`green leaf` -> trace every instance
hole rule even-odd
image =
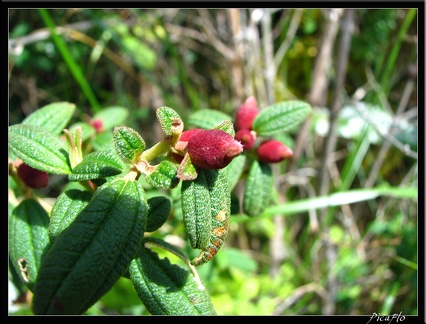
[[[292,130],[298,125],[305,120],[312,110],[311,106],[306,102],[295,100],[290,101],[280,102],[272,105],[259,112],[253,122],[253,130],[257,132],[258,135],[263,136],[270,136]]]
[[[126,166],[126,165],[118,155],[105,150],[94,152],[87,155],[80,164],[79,164],[74,168],[69,176],[69,181],[78,181],[85,180],[98,179],[117,175],[123,172]]]
[[[224,121],[232,121],[232,117],[225,113],[221,111],[212,109],[202,109],[195,112],[190,115],[188,121],[188,125],[189,125],[195,128],[211,129],[219,124]]]
[[[124,162],[131,163],[136,163],[138,158],[145,148],[145,143],[143,139],[138,132],[131,128],[124,126],[119,127],[115,127],[113,133],[113,139],[117,153],[122,158]]]
[[[9,251],[10,259],[16,271],[19,275],[21,279],[30,290],[33,291],[42,259],[50,246],[48,233],[49,217],[47,213],[37,201],[33,199],[25,199],[14,209],[9,219]]]
[[[109,130],[114,128],[114,127],[122,125],[124,123],[128,116],[128,109],[123,107],[117,106],[110,106],[112,107],[108,107],[104,108],[99,112],[94,115],[92,119],[94,120],[101,119],[102,121],[104,131],[105,130]]]
[[[136,291],[139,297],[152,315],[216,315],[214,307],[207,292],[190,272],[176,265],[171,264],[168,259],[160,259],[157,254],[149,249],[142,247],[137,258],[132,261],[129,268],[131,277]]]
[[[160,123],[162,129],[167,136],[170,136],[177,132],[178,129],[180,129],[180,132],[183,131],[183,123],[178,113],[171,108],[164,106],[162,107],[161,107],[156,110],[156,114],[157,118]]]
[[[233,137],[235,137],[235,131],[233,123],[230,121],[226,120],[224,121],[223,121],[214,127],[214,129],[219,129],[224,131]]]
[[[55,242],[43,259],[35,286],[32,306],[34,314],[82,314],[98,301],[115,283],[127,270],[132,259],[136,257],[146,228],[147,204],[145,193],[139,182],[126,179],[117,179],[106,183],[97,190],[88,204],[70,225],[57,236]]]
[[[72,134],[77,127],[81,127],[82,131],[82,140],[83,142],[90,138],[94,133],[95,135],[95,130],[90,124],[83,122],[78,122],[69,127],[69,130],[71,134]]]
[[[182,181],[181,192],[181,200],[183,219],[187,236],[193,249],[203,249],[208,245],[211,231],[211,204],[208,183],[206,177],[206,170],[200,169],[197,178],[194,180],[186,180]]]
[[[244,154],[240,154],[231,161],[229,165],[225,168],[227,175],[229,187],[231,191],[232,191],[238,182],[242,173],[243,173],[246,160],[246,155]]]
[[[197,178],[197,169],[193,166],[192,162],[188,153],[186,153],[178,168],[178,173],[177,175],[179,179],[184,180],[193,180]]]
[[[269,164],[263,163],[253,159],[250,169],[246,183],[243,200],[243,210],[247,215],[251,216],[255,216],[260,215],[263,211],[269,204],[270,199],[272,190],[273,183],[272,170]]]
[[[70,103],[66,102],[59,102],[55,103],[49,104],[35,111],[25,118],[22,122],[22,124],[39,126],[42,128],[55,135],[60,135],[67,124],[70,120],[76,108],[75,104]]]
[[[56,200],[51,212],[49,230],[49,237],[51,242],[54,243],[56,237],[72,223],[78,215],[88,204],[92,196],[92,193],[88,191],[81,191],[77,189],[71,189],[60,194]]]
[[[384,186],[368,189],[358,189],[333,193],[329,195],[306,199],[301,200],[278,205],[270,206],[264,210],[261,217],[270,217],[277,214],[284,214],[289,215],[291,214],[307,212],[314,209],[324,208],[334,206],[339,206],[347,204],[351,204],[363,201],[374,199],[381,196],[388,196],[400,199],[409,199],[418,200],[418,189],[413,187],[388,187]]]
[[[61,141],[58,137],[45,130],[39,126],[18,124],[9,127],[9,147],[14,154],[18,157],[26,164],[36,169],[53,174],[67,174],[71,173],[65,142]]]
[[[171,202],[168,198],[161,196],[157,196],[148,199],[147,204],[148,202],[148,215],[146,231],[149,232],[154,232],[164,224],[170,214],[171,210]]]
[[[229,222],[231,207],[231,198],[225,170],[203,170],[207,181],[210,198],[211,208],[211,230],[209,234],[209,242],[206,247],[202,248],[200,255],[191,261],[191,264],[198,266],[208,262],[215,256],[224,243],[228,233],[229,227]]]
[[[91,144],[92,144],[94,150],[103,150],[105,146],[107,146],[111,144],[113,144],[113,139],[112,132],[104,131],[106,132],[97,133],[95,137],[91,140]]]
[[[168,189],[175,188],[178,184],[180,180],[177,176],[178,165],[170,161],[164,161],[159,162],[160,163],[152,173],[146,176],[145,180],[154,187],[159,188]]]

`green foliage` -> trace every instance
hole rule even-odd
[[[35,314],[82,314],[110,289],[125,271],[136,254],[138,250],[146,228],[147,204],[144,191],[138,182],[118,179],[106,183],[97,190],[88,204],[79,214],[72,223],[57,236],[53,245],[46,255],[41,265],[34,290],[33,309]]]
[[[243,211],[248,215],[253,216],[260,215],[269,203],[271,192],[272,192],[273,180],[271,167],[267,164],[260,162],[254,159],[251,164],[249,173],[247,179],[244,194]]]
[[[13,209],[12,215],[9,219],[9,258],[16,272],[24,284],[32,291],[37,279],[40,266],[43,256],[50,247],[48,232],[49,220],[49,216],[40,204],[35,199],[28,199],[22,201],[17,207]]]
[[[160,259],[156,253],[146,248],[142,247],[139,252],[138,256],[132,262],[129,269],[136,291],[143,302],[152,315],[216,315],[213,305],[210,300],[208,293],[190,272],[170,263],[167,259]]]
[[[353,20],[348,19],[350,10],[345,8],[339,16],[336,9],[75,9],[10,9],[9,14],[9,175],[8,179],[9,261],[9,315],[60,314],[109,315],[248,315],[389,314],[418,315],[418,208],[417,113],[418,9],[355,9]],[[236,111],[247,96],[256,97],[260,109],[249,131],[255,141],[252,148],[246,149],[222,170],[201,170],[195,168],[184,147],[177,145],[181,132],[190,128],[221,129],[233,137]],[[256,150],[265,140],[277,140],[293,150],[293,156],[276,164],[260,163]],[[27,187],[18,174],[20,162],[48,173],[49,185],[41,190]],[[351,40],[347,57],[341,46],[348,35]],[[320,84],[327,84],[318,99],[313,95]],[[204,241],[193,248],[190,241],[199,239]],[[331,28],[337,28],[336,39],[332,38]],[[338,66],[347,59],[345,72]]]
[[[41,127],[51,133],[55,135],[60,135],[67,124],[70,120],[76,108],[75,104],[64,102],[54,103],[45,106],[37,110],[22,121],[22,124],[36,125]]]
[[[195,112],[190,115],[187,122],[189,126],[196,128],[210,129],[214,127],[224,120],[232,121],[232,117],[221,111],[212,109],[202,109]]]
[[[207,171],[203,170],[198,173],[197,179],[193,180],[182,181],[181,192],[183,220],[191,246],[196,249],[203,249],[208,245],[211,229],[211,200],[206,175]]]
[[[118,154],[123,160],[125,162],[129,163],[136,162],[140,154],[144,151],[145,147],[145,143],[142,137],[134,130],[128,127],[115,127],[113,133],[113,138],[116,150]]]
[[[69,176],[70,181],[76,181],[96,179],[100,179],[108,177],[117,175],[123,172],[126,165],[123,162],[118,155],[104,150],[90,153],[73,169],[71,174]]]
[[[9,127],[9,147],[13,153],[29,166],[39,170],[54,174],[71,174],[71,169],[68,159],[68,154],[64,144],[58,137],[40,127],[40,126],[33,125],[17,124]]]
[[[283,102],[277,103],[264,109],[258,114],[253,122],[253,128],[260,136],[270,136],[294,130],[295,127],[308,116],[311,111],[311,108],[309,104],[305,102],[292,100],[294,101]]]

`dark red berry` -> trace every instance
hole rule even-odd
[[[18,175],[23,182],[30,188],[39,189],[47,187],[48,183],[48,173],[33,168],[23,163],[21,163],[18,168]]]
[[[235,139],[239,141],[240,141],[243,146],[244,150],[247,150],[254,146],[255,140],[255,133],[247,129],[242,129],[236,132]]]
[[[293,151],[281,142],[276,140],[268,140],[261,143],[257,149],[258,159],[263,162],[268,163],[275,163],[280,162],[287,158],[291,157],[293,155]]]
[[[227,133],[225,131],[217,129],[213,129],[211,130],[201,130],[199,131],[191,137],[188,143],[188,151],[192,164],[197,167],[204,169],[220,169],[226,167],[231,162],[233,158],[239,155],[243,150],[242,144]]]
[[[245,101],[238,109],[236,113],[236,117],[235,124],[237,130],[246,129],[251,130],[253,122],[259,112],[256,99],[252,96],[249,96]]]

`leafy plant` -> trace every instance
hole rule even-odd
[[[244,196],[244,212],[252,216],[260,215],[267,207],[272,187],[272,174],[270,165],[291,156],[292,150],[275,139],[267,138],[286,131],[303,121],[312,109],[307,103],[296,101],[280,102],[258,112],[256,100],[252,96],[239,108],[236,120],[237,133],[229,116],[212,113],[208,108],[191,116],[189,124],[198,128],[184,130],[184,123],[176,111],[168,107],[161,107],[156,110],[156,116],[164,133],[163,140],[148,148],[141,134],[129,127],[123,126],[127,113],[123,107],[108,107],[100,111],[87,123],[79,122],[67,128],[75,109],[75,104],[64,102],[52,103],[35,111],[19,124],[9,126],[9,189],[16,197],[15,204],[9,202],[9,255],[16,286],[33,292],[32,308],[33,314],[84,314],[123,277],[130,278],[136,292],[146,309],[153,315],[211,315],[216,314],[208,292],[201,281],[196,268],[212,260],[222,247],[228,234],[231,210],[231,191],[243,177],[244,165],[249,169]],[[191,260],[177,247],[154,235],[165,224],[174,208],[167,193],[178,191],[186,236],[192,248],[201,250],[199,256]],[[50,175],[62,175],[68,182],[56,198],[51,210],[47,210],[37,190],[48,187]],[[184,261],[186,269],[158,255],[157,247]],[[252,109],[247,123],[247,115],[243,110]]]

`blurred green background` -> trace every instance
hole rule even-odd
[[[185,121],[196,111],[209,107],[234,117],[237,107],[249,96],[255,96],[261,109],[275,102],[296,99],[307,101],[313,106],[313,113],[301,127],[279,138],[295,151],[294,158],[274,166],[274,194],[265,213],[256,218],[244,217],[237,206],[244,181],[238,184],[233,194],[236,203],[227,242],[216,258],[198,270],[219,315],[238,315],[393,314],[416,315],[417,309],[417,133],[418,129],[417,106],[417,9],[154,9],[74,9],[9,9],[9,125],[19,123],[32,112],[52,102],[67,101],[78,105],[73,122],[87,121],[107,107],[120,106],[129,110],[125,125],[140,131],[149,147],[161,139],[162,133],[156,121],[155,110],[161,106],[172,107]],[[123,277],[88,313],[92,315],[111,314],[147,315],[129,280]],[[193,254],[183,240],[184,233],[177,194],[169,192],[174,204],[174,214],[158,233]],[[27,295],[17,295],[24,289],[9,284],[10,314],[31,314]],[[64,178],[57,177],[41,194],[51,205],[64,186]]]

